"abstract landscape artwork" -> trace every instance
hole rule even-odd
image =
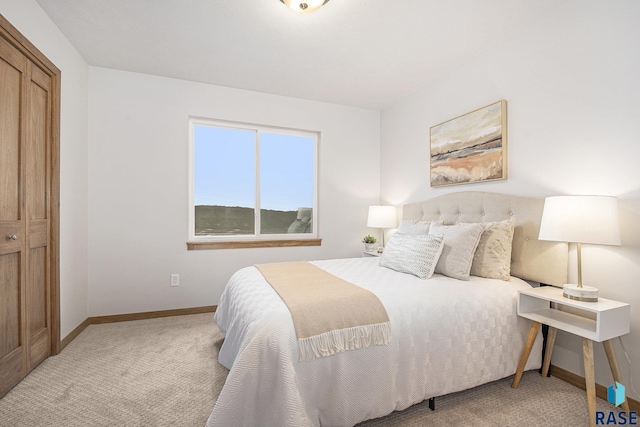
[[[430,132],[430,181],[432,187],[469,183],[483,182],[507,178],[506,147],[506,100],[502,100],[431,127]]]

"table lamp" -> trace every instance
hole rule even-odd
[[[616,197],[602,196],[588,196],[562,196],[546,197],[544,206],[539,235],[540,240],[569,242],[577,244],[578,284],[564,284],[563,289],[563,296],[573,300],[593,302],[598,301],[598,289],[591,286],[583,286],[582,282],[581,251],[581,244],[621,245],[617,201]]]
[[[367,227],[376,228],[393,228],[397,226],[396,208],[393,206],[369,206]],[[384,249],[384,230],[382,230],[382,246]]]

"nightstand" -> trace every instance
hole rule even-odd
[[[622,382],[611,339],[629,333],[630,329],[630,304],[600,298],[595,302],[584,302],[572,300],[562,296],[562,289],[553,287],[541,287],[518,291],[517,310],[518,315],[533,321],[517,370],[512,387],[517,388],[527,361],[541,325],[544,324],[549,326],[546,351],[543,363],[542,375],[547,376],[556,335],[558,329],[582,337],[587,399],[589,413],[590,427],[595,425],[596,400],[593,349],[593,341],[604,343],[603,344],[615,382]],[[626,399],[622,406],[625,411],[630,411]]]
[[[382,252],[372,251],[363,251],[362,253],[362,257],[380,257],[382,254]]]

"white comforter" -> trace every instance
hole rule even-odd
[[[329,272],[375,293],[387,310],[392,326],[391,344],[350,351],[314,361],[299,362],[296,336],[289,310],[255,267],[243,268],[233,275],[226,287],[214,318],[226,337],[219,355],[219,362],[231,370],[206,426],[351,426],[361,421],[382,416],[430,398],[466,389],[514,374],[531,322],[516,316],[516,290],[531,287],[525,282],[513,277],[509,282],[473,277],[467,282],[436,275],[428,281],[380,267],[377,257],[312,262]],[[541,337],[537,339],[526,369],[538,368],[541,364]]]

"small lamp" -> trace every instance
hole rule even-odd
[[[397,226],[396,208],[392,206],[369,206],[367,227],[376,228],[393,228]],[[382,230],[382,247],[384,247],[384,230]]]
[[[620,234],[619,217],[616,198],[605,196],[555,196],[546,198],[544,206],[539,235],[540,240],[569,242],[577,244],[578,284],[564,284],[563,289],[563,296],[570,299],[593,302],[598,301],[598,288],[582,285],[581,244],[621,245]]]

